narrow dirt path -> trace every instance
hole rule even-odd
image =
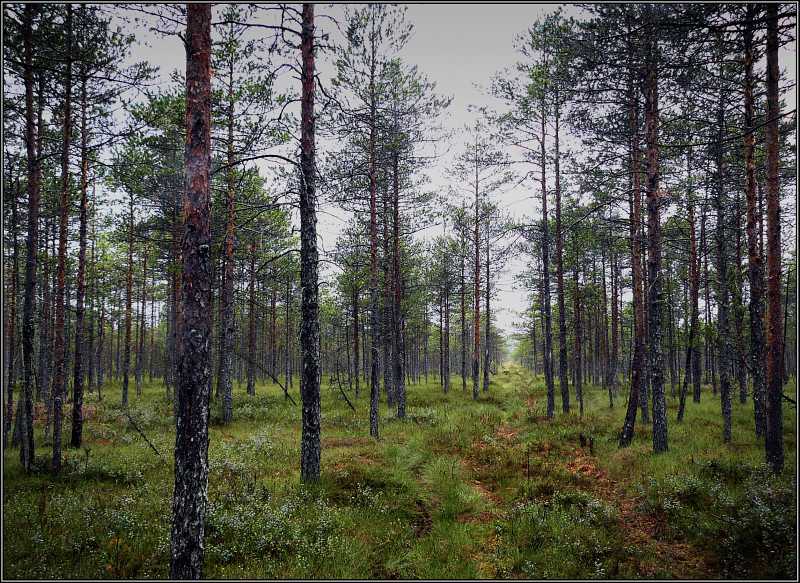
[[[581,447],[576,447],[570,453],[570,459],[564,466],[572,473],[583,477],[594,486],[590,489],[603,500],[616,508],[619,514],[619,524],[624,537],[625,545],[651,551],[656,557],[655,564],[640,562],[636,565],[640,575],[651,578],[657,574],[657,565],[669,565],[670,570],[677,578],[686,579],[707,577],[714,573],[703,553],[686,542],[666,540],[663,536],[667,529],[666,521],[650,514],[642,513],[637,509],[639,501],[626,493],[623,484],[609,478],[605,470],[597,466],[597,459]]]

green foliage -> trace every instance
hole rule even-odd
[[[311,487],[299,484],[299,412],[274,384],[258,384],[255,397],[246,396],[243,386],[234,385],[234,422],[224,426],[212,421],[210,431],[208,508],[205,574],[214,578],[488,578],[794,577],[796,502],[792,466],[783,477],[774,478],[763,467],[761,445],[752,440],[752,406],[734,408],[734,442],[729,448],[720,446],[718,403],[706,393],[700,406],[690,402],[685,423],[671,427],[669,453],[650,455],[648,431],[641,427],[631,448],[617,450],[615,439],[625,409],[609,409],[602,389],[587,386],[585,418],[558,415],[554,421],[541,420],[544,384],[519,367],[505,365],[492,380],[492,393],[476,402],[456,389],[445,396],[437,380],[409,386],[408,419],[396,421],[382,404],[383,432],[380,443],[368,438],[366,394],[354,400],[354,414],[331,386],[322,385],[323,449],[321,482]],[[49,449],[42,440],[42,425],[36,425],[38,471],[26,476],[21,470],[16,450],[6,450],[4,472],[4,561],[6,577],[156,578],[168,576],[174,423],[162,384],[144,384],[142,397],[131,396],[130,416],[162,455],[155,455],[120,407],[120,386],[113,382],[104,387],[102,403],[91,393],[85,403],[95,411],[85,423],[85,448],[64,452],[64,472],[54,479],[47,470]],[[786,411],[787,464],[794,458],[793,412]],[[579,433],[594,435],[595,456],[579,448]],[[688,547],[693,562],[675,560],[668,552]],[[583,463],[597,469],[588,474],[576,468]],[[655,525],[647,536],[634,529]]]

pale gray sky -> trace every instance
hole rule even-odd
[[[514,36],[527,29],[535,20],[557,8],[558,4],[410,4],[406,16],[414,26],[414,31],[402,54],[405,62],[417,65],[420,71],[436,82],[438,91],[454,98],[444,121],[445,128],[456,130],[473,121],[475,116],[467,110],[470,105],[493,107],[497,105],[477,84],[486,86],[492,75],[506,67],[512,67],[518,58],[513,46]],[[511,260],[498,281],[494,312],[498,326],[510,332],[517,313],[526,308],[526,292],[514,287],[513,276],[525,267],[526,257],[518,257]],[[184,69],[185,55],[179,39],[158,37],[143,31],[139,38],[150,46],[139,46],[134,49],[134,59],[147,59],[160,66],[163,80],[174,69]],[[515,217],[539,215],[538,185],[512,189],[498,197],[503,207]],[[347,220],[342,210],[325,207],[319,215],[319,234],[323,249],[331,249],[337,235]],[[434,187],[447,190],[447,180],[444,172],[463,138],[455,134],[450,153],[443,156],[428,172]],[[781,50],[781,67],[794,76],[796,52],[794,44]],[[333,69],[329,56],[319,55],[317,65],[324,81],[330,79]],[[317,5],[317,14],[342,15],[342,5]],[[579,11],[573,5],[562,5],[567,16],[577,16]],[[330,23],[318,18],[318,25],[334,33]],[[426,237],[441,232],[441,226],[422,234]],[[787,103],[794,103],[794,90]],[[219,9],[214,9],[215,20]]]

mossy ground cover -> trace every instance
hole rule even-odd
[[[465,578],[794,577],[796,553],[795,410],[785,407],[786,471],[776,479],[763,466],[763,445],[753,437],[752,404],[734,404],[733,443],[723,446],[719,401],[705,386],[700,405],[689,402],[685,423],[675,423],[677,399],[668,399],[670,451],[652,455],[648,427],[639,424],[633,446],[620,451],[615,442],[624,412],[624,389],[611,410],[606,392],[592,386],[586,389],[586,413],[545,418],[545,384],[518,366],[508,364],[493,377],[490,391],[474,403],[455,376],[446,396],[433,376],[426,384],[408,386],[408,419],[396,421],[382,405],[381,440],[369,439],[367,395],[355,400],[354,414],[335,389],[323,384],[323,450],[321,483],[311,487],[299,484],[299,409],[284,399],[277,385],[260,385],[254,398],[236,386],[233,424],[221,426],[219,404],[213,404],[209,457],[209,505],[206,528],[205,576],[216,578]],[[64,472],[55,479],[45,471],[50,452],[37,423],[37,461],[43,469],[27,476],[21,472],[16,449],[5,452],[3,478],[4,577],[11,578],[162,578],[168,575],[174,421],[160,382],[145,385],[142,397],[132,396],[130,414],[161,455],[157,455],[138,433],[120,407],[119,386],[107,386],[101,403],[91,394],[83,449],[65,449]]]

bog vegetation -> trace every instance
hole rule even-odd
[[[405,53],[414,29],[403,6],[385,5],[108,5],[4,4],[3,309],[3,576],[9,578],[796,578],[796,140],[795,79],[778,58],[795,48],[796,8],[789,4],[609,4],[538,10],[512,39],[518,61],[485,80],[486,104],[469,109],[473,122],[454,132],[443,121],[456,104]],[[524,258],[514,283],[526,302],[510,331],[500,326],[499,281],[512,259]],[[186,67],[167,73],[142,56],[138,35],[185,47]],[[317,214],[335,211],[347,217],[334,242],[317,230]],[[504,195],[516,187],[526,193],[528,206],[520,216],[503,206]]]

